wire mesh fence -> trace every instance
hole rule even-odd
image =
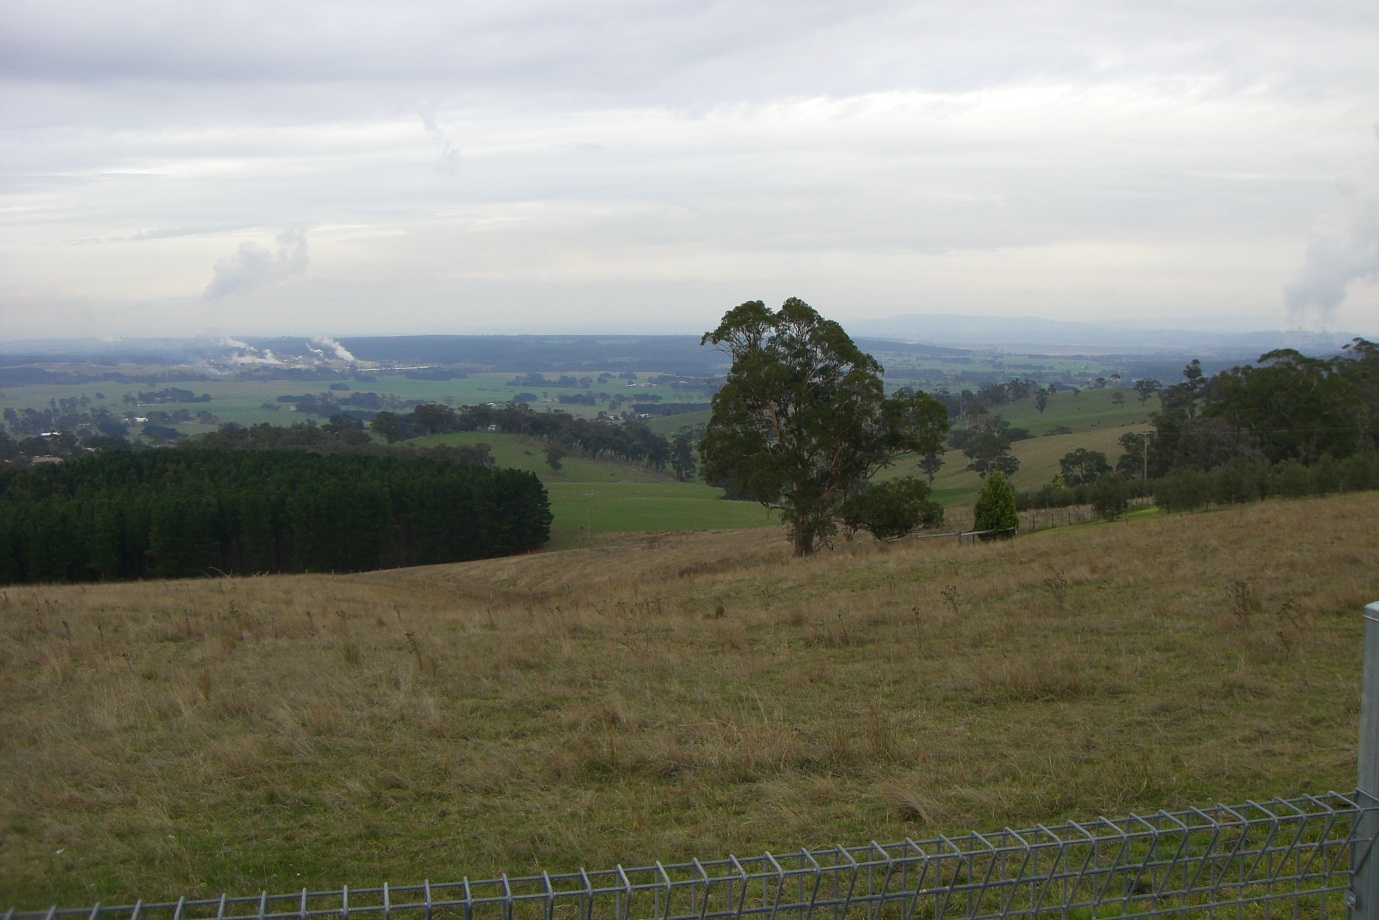
[[[604,920],[942,920],[946,918],[1146,917],[1275,916],[1327,918],[1347,915],[1352,864],[1367,857],[1370,843],[1360,832],[1379,807],[1366,793],[1331,794],[1127,817],[931,839],[670,864],[436,884],[239,897],[28,912],[8,911],[4,920],[248,920],[301,920],[381,916],[385,920]]]

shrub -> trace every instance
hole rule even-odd
[[[894,540],[905,536],[917,529],[940,526],[945,515],[942,506],[929,499],[930,491],[928,484],[912,476],[895,480],[873,484],[849,497],[841,509],[840,520],[848,530],[867,530],[880,540]]]
[[[1091,503],[1094,511],[1098,516],[1106,520],[1113,520],[1125,514],[1129,507],[1130,485],[1119,476],[1107,475],[1097,480],[1090,488]]]
[[[1184,470],[1153,482],[1153,496],[1155,504],[1164,510],[1169,512],[1193,510],[1207,505],[1212,493],[1212,482],[1209,475],[1189,470]]]

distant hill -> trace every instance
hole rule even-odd
[[[929,344],[973,348],[1000,347],[1019,352],[1044,352],[1059,353],[1092,351],[1130,354],[1166,351],[1250,358],[1276,348],[1291,347],[1307,353],[1331,353],[1354,338],[1354,334],[1265,331],[1229,332],[1176,329],[1150,329],[1024,317],[971,316],[954,314],[908,314],[879,319],[849,321],[847,328],[851,335],[901,339]]]
[[[405,336],[342,337],[341,344],[360,360],[401,364],[430,364],[458,366],[478,371],[611,371],[654,368],[670,373],[692,376],[708,376],[725,372],[730,364],[725,355],[711,348],[701,347],[697,336],[681,335],[421,335]]]

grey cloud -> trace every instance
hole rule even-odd
[[[253,242],[243,242],[234,256],[216,262],[214,277],[202,294],[203,300],[217,300],[232,294],[257,289],[287,276],[304,272],[308,264],[307,241],[303,231],[286,231],[277,238],[278,247],[275,253]]]
[[[1370,49],[1378,15],[1371,0],[1339,0],[1322,10],[1287,2],[1214,3],[1197,9],[1102,0],[1069,0],[1047,5],[978,0],[962,4],[900,0],[645,3],[641,0],[595,0],[579,4],[538,0],[510,4],[394,2],[384,12],[371,3],[245,2],[213,7],[157,0],[107,6],[68,0],[15,0],[0,15],[0,73],[22,78],[318,85],[335,93],[347,84],[379,84],[385,98],[395,83],[447,88],[449,97],[533,100],[591,94],[615,102],[653,99],[694,106],[716,98],[757,99],[784,94],[859,93],[908,86],[944,90],[985,86],[1014,79],[1121,79],[1133,74],[1229,75],[1225,82],[1240,85],[1295,74],[1333,89],[1340,83],[1368,85],[1372,74],[1354,68],[1355,49]]]

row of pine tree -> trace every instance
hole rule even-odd
[[[533,473],[430,459],[279,451],[194,450],[109,452],[26,471],[0,467],[0,584],[187,577],[216,573],[346,572],[494,557],[532,550],[548,541],[552,517],[545,488]]]

